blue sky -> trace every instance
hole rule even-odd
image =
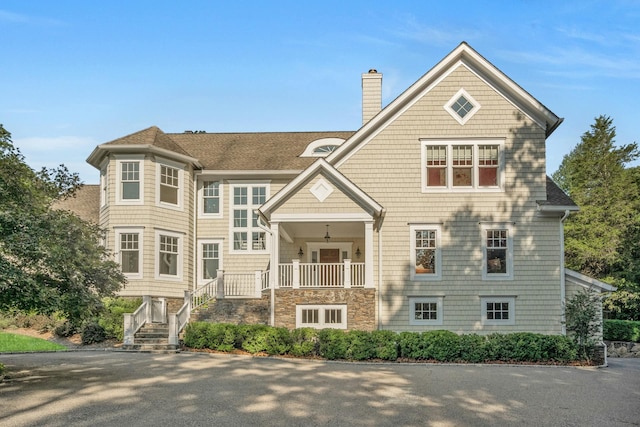
[[[97,183],[99,174],[84,161],[97,145],[157,124],[165,133],[199,129],[214,132],[354,130],[361,125],[361,74],[374,67],[383,74],[383,102],[385,106],[464,40],[566,122],[548,139],[547,172],[551,175],[599,114],[612,116],[620,145],[640,140],[640,24],[640,1],[440,1],[200,1],[57,1],[3,0],[0,4],[0,43],[3,59],[0,68],[0,120],[33,168],[50,167],[63,163],[88,183]]]

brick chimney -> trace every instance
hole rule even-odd
[[[368,73],[362,74],[362,109],[363,125],[376,115],[381,109],[382,74],[377,72],[375,69],[370,69]]]

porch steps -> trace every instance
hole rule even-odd
[[[168,340],[169,336],[169,328],[167,323],[146,323],[134,336],[134,344],[126,344],[122,346],[122,351],[156,353],[161,354],[176,353],[180,352],[179,346],[175,344],[169,344]]]

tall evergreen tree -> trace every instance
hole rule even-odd
[[[62,198],[71,197],[80,185],[77,174],[70,174],[64,166],[54,169],[46,169],[36,172],[26,164],[20,152],[12,143],[10,134],[0,124],[0,310],[27,310],[45,313],[60,312],[76,323],[89,316],[99,308],[101,297],[111,295],[121,287],[125,280],[117,264],[113,262],[105,248],[98,243],[102,234],[97,225],[86,222],[70,212],[51,209],[53,202]]]
[[[616,134],[612,119],[606,116],[598,116],[590,130],[584,133],[579,144],[563,160],[558,170],[553,175],[554,181],[580,206],[580,211],[568,219],[565,229],[566,266],[596,277],[604,277],[613,273],[621,258],[622,242],[637,218],[638,187],[634,185],[631,174],[625,170],[625,165],[636,159],[640,154],[636,143],[616,147],[614,143]]]

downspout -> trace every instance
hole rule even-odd
[[[566,335],[565,311],[566,299],[565,267],[565,261],[564,234],[564,227],[563,223],[570,214],[570,210],[565,210],[564,214],[560,220],[560,231],[559,229],[560,237],[560,280],[561,302],[561,308],[562,330],[561,328],[562,335]]]
[[[192,263],[193,270],[192,277],[193,277],[192,290],[193,291],[197,289],[198,277],[197,279],[198,273],[197,268],[198,262],[197,233],[197,229],[198,219],[197,221],[198,205],[197,182],[198,182],[197,175],[197,171],[194,175],[194,180],[193,184],[194,188],[193,197],[193,239],[192,246],[193,244]]]
[[[272,284],[271,278],[269,278],[270,298],[270,326],[275,326],[275,288]],[[276,255],[273,254],[273,239],[280,236],[274,237],[271,229],[263,225],[261,220],[263,219],[260,212],[256,211],[258,215],[258,219],[257,223],[258,227],[271,235],[271,241],[272,245],[270,249],[270,260],[273,260]],[[275,264],[271,261],[271,270],[270,274],[277,274],[277,270],[273,270]]]
[[[381,294],[382,272],[382,263],[381,259],[382,259],[381,253],[382,243],[382,237],[381,230],[378,230],[378,299],[378,325],[377,329],[380,330],[382,322],[381,321],[381,317],[382,299]]]

